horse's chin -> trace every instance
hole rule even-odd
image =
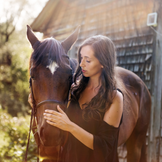
[[[52,146],[48,146],[46,147],[42,145],[40,145],[39,148],[39,157],[40,161],[43,160],[43,162],[56,162],[57,161],[58,162],[58,155],[60,151],[61,146],[54,147]]]

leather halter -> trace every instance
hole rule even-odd
[[[37,104],[35,104],[35,102],[33,92],[32,85],[32,81],[31,76],[29,81],[31,90],[31,91],[33,103],[34,105],[33,104],[34,114],[35,116],[37,108],[41,106],[42,104],[49,103],[54,103],[58,104],[63,105],[64,103],[54,99],[50,99],[44,100],[40,102]]]
[[[33,103],[32,114],[31,112],[30,126],[28,136],[28,140],[26,149],[25,158],[25,162],[27,162],[27,155],[29,144],[30,138],[31,128],[32,130],[33,118],[35,117],[38,106],[39,108],[42,104],[49,103],[54,103],[58,104],[63,105],[63,103],[57,100],[53,100],[55,99],[51,100],[51,99],[44,100],[40,102],[36,105],[35,102],[33,93],[32,84],[32,79],[30,76],[29,83],[30,84],[29,88],[31,88],[31,91]],[[37,159],[37,162],[39,162],[39,156]]]
[[[44,100],[40,102],[36,105],[36,109],[37,108],[43,104],[46,103],[52,103],[63,104],[63,103],[57,100],[53,100],[47,99],[48,100]]]

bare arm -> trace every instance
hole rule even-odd
[[[104,116],[104,119],[103,120],[110,125],[115,126],[113,127],[118,127],[120,123],[121,118],[123,111],[123,97],[122,92],[121,94],[118,90],[115,97],[113,100],[113,102],[110,107],[106,112]]]

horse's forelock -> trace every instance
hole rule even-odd
[[[61,47],[61,43],[53,38],[48,38],[44,40],[43,40],[38,47],[38,48],[35,49],[33,53],[31,58],[33,61],[35,67],[36,67],[41,64],[45,66],[47,66],[54,62],[58,64],[58,66],[62,67],[66,66],[70,66],[66,64],[65,63],[63,59],[63,58],[67,57],[68,59],[68,56],[66,55],[64,50],[62,46]]]

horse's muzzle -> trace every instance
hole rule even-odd
[[[55,127],[51,126],[50,125],[46,123],[45,125],[40,128],[39,137],[40,135],[40,140],[42,144],[42,145],[47,146],[57,146],[61,144],[61,137],[60,139],[61,130]]]

